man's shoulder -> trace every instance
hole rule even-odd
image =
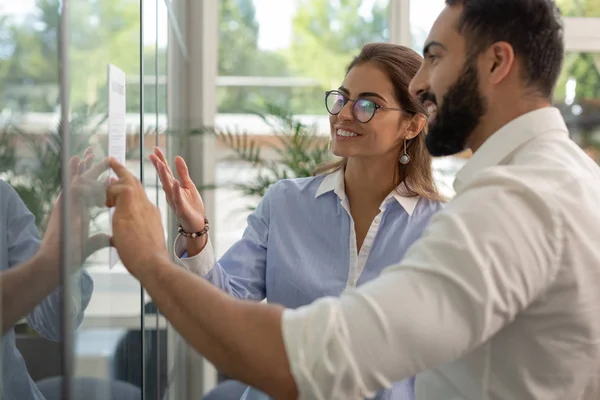
[[[532,162],[492,166],[484,169],[477,173],[470,182],[463,187],[461,191],[455,198],[454,207],[468,209],[472,207],[483,210],[491,203],[502,204],[507,214],[515,211],[515,207],[528,207],[538,215],[547,217],[551,215],[558,216],[566,223],[580,221],[589,218],[595,218],[597,204],[600,204],[600,171],[594,166],[580,164],[568,166],[561,163],[537,163]],[[600,215],[597,222],[600,226]]]

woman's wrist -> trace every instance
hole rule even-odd
[[[207,233],[209,229],[209,221],[205,216],[202,221],[193,223],[183,222],[179,222],[178,231],[181,235],[185,237],[194,238],[199,237]]]
[[[205,216],[204,221],[202,228],[191,231],[186,230],[180,222],[178,229],[179,234],[186,238],[186,249],[188,257],[192,257],[198,254],[203,250],[207,243],[207,238],[209,227],[209,223],[207,218]]]
[[[199,254],[206,247],[208,240],[208,233],[199,237],[193,238],[186,238],[186,250],[188,257],[193,257]]]

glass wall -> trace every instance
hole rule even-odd
[[[49,214],[64,182],[61,167],[65,158],[93,154],[95,162],[109,155],[108,131],[119,125],[124,129],[127,165],[143,182],[149,196],[162,210],[166,227],[167,215],[163,191],[158,189],[157,178],[147,156],[153,145],[166,146],[167,58],[168,14],[164,0],[119,0],[81,1],[32,0],[13,3],[3,2],[0,9],[0,178],[9,185],[1,185],[0,205],[8,208],[6,198],[20,199],[32,215],[30,222],[27,211],[14,216],[27,225],[16,233],[17,224],[7,224],[9,241],[1,252],[15,252],[15,260],[21,261],[35,252],[38,243],[35,230],[44,235]],[[167,361],[167,326],[140,285],[119,262],[112,266],[110,250],[105,248],[94,253],[82,266],[65,272],[64,282],[29,315],[15,326],[15,345],[23,356],[23,368],[10,372],[32,377],[29,384],[15,388],[13,380],[3,383],[5,399],[35,398],[30,394],[40,392],[48,398],[110,399],[120,395],[128,399],[161,399],[168,386]],[[107,73],[110,63],[125,73],[123,92],[125,99],[123,118],[109,119],[109,88]],[[110,233],[109,211],[94,207],[90,212],[89,234]],[[6,345],[13,340],[10,333],[4,337],[4,362],[11,354]],[[75,220],[77,210],[67,210],[66,220]],[[10,253],[8,266],[3,263],[2,268],[15,266]],[[70,233],[84,237],[86,231]],[[75,300],[63,302],[62,296]]]
[[[57,4],[30,2],[3,2],[0,6],[0,180],[0,212],[3,233],[0,252],[3,270],[15,267],[35,254],[39,245],[38,234],[45,231],[48,217],[61,186],[60,165],[61,142],[58,128],[60,95],[58,50],[59,10]],[[34,398],[38,391],[35,385],[27,381],[28,373],[33,381],[62,375],[63,363],[61,340],[62,310],[61,292],[55,290],[31,312],[3,336],[3,363],[2,386],[4,398]],[[60,272],[58,265],[50,266],[51,274],[50,279],[57,280]],[[14,379],[8,379],[9,375],[20,376],[27,384],[16,384]],[[23,355],[23,361],[19,360],[15,347]],[[44,279],[44,271],[39,271],[40,279]],[[80,278],[81,273],[76,273],[75,279]]]

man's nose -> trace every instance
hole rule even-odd
[[[409,91],[412,96],[418,97],[424,93],[428,91],[428,78],[425,70],[421,67],[411,81],[409,85]]]

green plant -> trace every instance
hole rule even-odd
[[[56,128],[42,134],[28,133],[15,124],[8,124],[3,134],[0,138],[0,171],[8,183],[12,185],[34,216],[39,230],[43,233],[46,220],[61,189],[61,157],[62,139],[60,134],[62,122],[58,122]],[[90,139],[97,131],[101,124],[105,123],[106,115],[94,121],[92,116],[96,116],[95,107],[85,107],[73,113],[68,128],[70,144],[70,153],[81,155],[90,144]],[[29,150],[29,156],[20,160],[16,155],[20,140]]]
[[[265,113],[254,113],[271,127],[277,140],[275,144],[265,144],[266,148],[271,149],[275,156],[266,156],[258,141],[246,131],[209,128],[202,129],[193,133],[212,133],[233,152],[233,156],[228,159],[235,161],[240,161],[248,164],[257,170],[257,175],[248,182],[234,184],[235,188],[247,196],[262,197],[271,185],[281,179],[307,177],[312,176],[316,167],[331,159],[328,139],[317,133],[316,128],[308,126],[299,121],[292,115],[281,108],[273,105],[267,105]]]

